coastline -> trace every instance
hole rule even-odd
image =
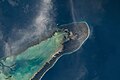
[[[89,37],[90,33],[90,29],[87,23],[88,22],[83,21],[81,22],[75,22],[67,24],[61,25],[63,26],[72,24],[76,23],[81,24],[82,23],[86,25],[87,27],[87,35],[85,39],[80,42],[82,43],[80,43],[78,48],[71,52],[66,53],[65,54],[63,50],[63,52],[58,52],[53,55],[55,57],[51,57],[53,58],[48,62],[46,62],[42,69],[41,69],[37,72],[36,73],[31,80],[41,80],[42,78],[48,70],[49,70],[54,66],[57,61],[58,60],[64,55],[70,54],[75,52],[76,51],[81,48],[81,47]],[[64,47],[64,44],[63,45]]]
[[[34,80],[37,79],[34,77],[39,74],[39,73],[42,69],[46,70],[44,68],[48,65],[49,65],[51,60],[56,57],[55,55],[59,54],[60,51],[61,53],[63,46],[60,47],[62,48],[60,48],[56,51],[54,55],[52,55],[52,58],[45,63],[42,68],[38,69],[40,70],[34,74],[30,80]],[[43,74],[41,72],[42,77],[44,75],[44,71]],[[39,79],[38,78],[38,80],[39,80]],[[35,79],[34,79],[34,78],[35,78]]]
[[[19,55],[15,57],[9,56],[11,57],[6,58],[5,61],[2,60],[1,64],[3,64],[3,68],[5,67],[6,68],[5,72],[4,72],[0,75],[2,79],[3,80],[4,80],[3,74],[6,78],[4,79],[8,79],[17,80],[15,79],[22,80],[20,79],[27,80],[40,80],[44,76],[46,72],[54,66],[58,59],[64,55],[70,54],[78,50],[88,38],[90,34],[90,30],[88,24],[85,22],[75,22],[73,23],[66,24],[59,26],[62,28],[60,28],[54,33],[53,37],[49,38],[41,43],[38,40],[37,42],[35,41],[31,43],[32,47],[30,47]],[[35,43],[39,43],[40,44],[32,45]],[[15,64],[13,65],[15,66],[11,66],[11,65]],[[10,66],[6,66],[6,65],[10,65]],[[3,71],[5,69],[1,70]],[[14,59],[16,60],[13,60]],[[7,73],[9,74],[6,74]]]

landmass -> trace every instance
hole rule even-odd
[[[0,80],[40,80],[47,71],[51,68],[52,68],[55,63],[60,57],[66,54],[69,54],[74,52],[78,50],[87,39],[89,37],[90,31],[89,27],[86,22],[75,22],[73,23],[67,24],[59,26],[59,29],[55,30],[52,34],[53,35],[48,36],[39,42],[39,40],[34,41],[30,47],[26,48],[21,51],[19,51],[19,54],[8,56],[5,58],[0,59]],[[33,44],[34,42],[34,46]]]

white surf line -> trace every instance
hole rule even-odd
[[[62,56],[74,53],[76,51],[81,48],[81,47],[88,38],[89,38],[90,34],[90,29],[88,24],[86,23],[88,22],[82,21],[81,22],[77,22],[69,23],[70,24],[77,23],[85,23],[87,25],[88,33],[88,34],[86,38],[81,44],[79,47],[79,48],[72,52],[63,54],[59,56],[51,66],[51,67],[48,68],[43,74],[40,78],[39,80],[41,80],[44,76],[56,63]],[[69,24],[67,24],[63,24],[65,25],[61,25],[64,26]]]
[[[38,15],[35,20],[35,26],[37,31],[34,33],[37,35],[39,35],[43,33],[47,28],[47,24],[51,23],[52,20],[53,22],[53,18],[51,16],[50,11],[52,10],[53,6],[52,0],[42,0],[40,5],[41,5],[40,7],[40,11]],[[39,80],[41,80],[41,79],[44,75],[49,69],[47,69],[44,73]]]
[[[80,48],[78,48],[72,52],[66,53],[62,55],[64,55],[71,54],[75,52],[81,48],[81,47],[86,41],[89,37],[91,32],[90,28],[86,21],[82,21],[80,22],[74,22],[67,24],[61,25],[63,26],[75,23],[85,23],[87,27],[88,33],[88,34],[84,41],[82,41],[82,42],[79,47]]]
[[[54,66],[57,61],[57,60],[62,56],[58,57],[52,65],[47,69],[46,70],[42,75],[39,80],[41,80],[48,71]],[[61,52],[63,47],[61,48],[53,55],[51,56],[56,57],[55,55],[60,53]],[[51,59],[52,61],[52,58]],[[50,60],[49,59],[49,61],[50,61]]]
[[[81,48],[81,47],[86,41],[89,37],[90,35],[90,28],[88,24],[86,23],[88,22],[82,21],[79,23],[85,23],[87,27],[88,33],[88,34],[84,41],[82,41],[82,42],[79,47],[79,48],[72,52],[71,53],[75,52],[79,49]]]

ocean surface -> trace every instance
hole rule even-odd
[[[120,36],[120,10],[119,12],[120,5],[120,1],[118,0],[73,0],[74,5],[75,7],[75,11],[76,21],[80,21],[82,20],[87,21],[91,29],[91,35],[81,48],[80,50],[70,55],[66,55],[59,59],[55,66],[46,73],[42,80],[120,80]],[[72,22],[71,9],[71,5],[70,5],[68,0],[60,0],[58,1],[56,0],[57,9],[58,11],[57,22],[58,24],[62,24]]]
[[[86,21],[90,27],[91,31],[91,34],[89,38],[78,51],[72,54],[63,56],[58,60],[54,67],[49,70],[42,79],[43,80],[120,80],[120,28],[120,10],[119,12],[120,6],[120,1],[118,0],[52,0],[52,4],[54,8],[53,13],[52,12],[50,13],[55,19],[53,23],[51,24],[54,24],[54,22],[59,26],[63,24],[74,22]],[[28,35],[28,34],[33,32],[31,30],[32,29],[34,33],[34,30],[39,30],[38,26],[33,29],[34,28],[32,27],[36,25],[30,25],[34,22],[34,18],[40,16],[36,16],[39,12],[38,10],[42,4],[41,0],[0,0],[0,57],[2,57],[10,54],[5,54],[10,52],[7,41],[8,42],[13,46],[13,50],[15,46],[18,49],[22,46],[18,44],[19,39],[23,38],[22,36],[26,35],[24,40],[30,40],[28,37],[32,34]],[[30,29],[28,33],[23,31]],[[19,41],[22,43],[22,40]],[[41,32],[42,28],[40,28]],[[39,11],[42,12],[42,10]],[[48,21],[50,21],[49,18]],[[50,0],[45,0],[48,1]],[[43,10],[44,12],[44,7]]]

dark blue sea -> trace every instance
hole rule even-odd
[[[46,73],[42,79],[43,80],[120,80],[120,1],[118,0],[52,0],[53,2],[55,14],[54,19],[55,17],[55,23],[59,25],[70,23],[75,21],[79,22],[82,21],[86,21],[91,29],[91,33],[89,38],[88,39],[78,51],[72,54],[68,55],[62,56],[52,68]],[[20,39],[23,34],[18,34],[21,36],[16,38],[14,33],[20,29],[22,30],[29,29],[29,25],[33,22],[33,19],[39,11],[38,12],[38,8],[41,6],[37,3],[41,1],[42,0],[0,0],[0,57],[4,56],[6,52],[5,46],[8,41],[13,42]],[[14,41],[11,41],[11,36],[13,40]],[[28,4],[29,6],[25,5]],[[14,2],[9,2],[12,1]]]
[[[77,21],[81,21],[82,20],[87,21],[90,27],[91,31],[91,35],[81,48],[80,50],[70,55],[62,56],[64,57],[60,58],[53,68],[48,71],[45,75],[42,80],[120,80],[120,10],[119,12],[120,6],[120,1],[118,0],[73,0],[75,11],[75,17]],[[57,21],[59,24],[68,23],[72,21],[71,16],[71,8],[70,10],[71,5],[69,4],[68,0],[56,0],[56,2],[58,9],[58,14]]]

